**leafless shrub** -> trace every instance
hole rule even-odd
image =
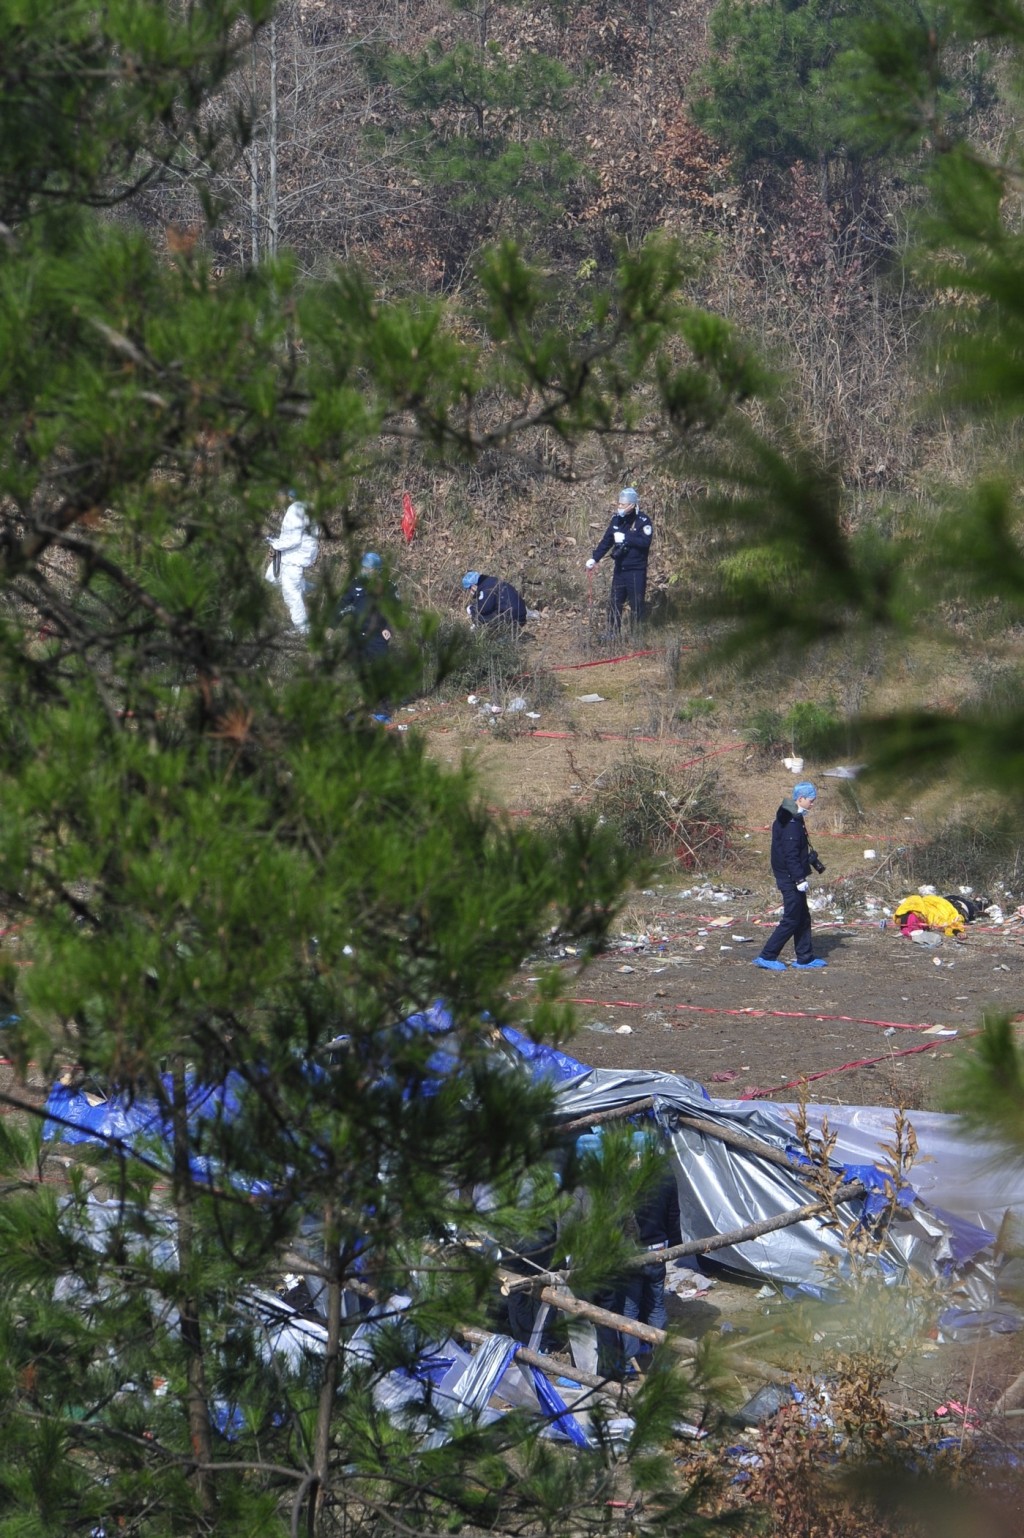
[[[975,810],[961,812],[924,840],[899,846],[890,858],[888,875],[894,891],[914,892],[924,885],[932,885],[941,894],[968,885],[976,895],[1009,894],[1020,890],[1024,879],[1024,828],[1005,814],[988,815]]]
[[[809,1162],[809,1183],[826,1210],[825,1221],[841,1234],[846,1256],[845,1266],[825,1268],[834,1297],[825,1315],[811,1313],[806,1334],[819,1343],[832,1329],[835,1343],[821,1348],[815,1370],[797,1376],[797,1397],[763,1424],[756,1439],[757,1451],[740,1499],[765,1513],[768,1532],[797,1538],[916,1538],[928,1529],[912,1517],[921,1469],[928,1468],[932,1491],[963,1478],[970,1466],[970,1437],[953,1448],[945,1447],[947,1426],[906,1416],[886,1398],[886,1386],[939,1303],[940,1289],[919,1278],[896,1290],[886,1286],[879,1264],[900,1205],[899,1195],[919,1154],[914,1130],[902,1109],[894,1112],[892,1140],[882,1146],[883,1187],[880,1204],[868,1219],[844,1205],[839,1195],[848,1176],[832,1163],[836,1140],[825,1118],[819,1130],[810,1127],[804,1100],[793,1115],[795,1138]]]
[[[711,869],[721,865],[730,853],[729,835],[733,818],[722,800],[717,774],[701,766],[681,776],[631,749],[596,780],[588,798],[589,807],[612,829],[626,846],[651,855],[671,855],[687,868]],[[558,803],[547,815],[556,821],[579,811],[579,801]]]

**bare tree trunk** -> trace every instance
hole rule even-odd
[[[179,1277],[182,1281],[177,1301],[180,1334],[186,1357],[186,1381],[187,1413],[191,1450],[197,1466],[194,1478],[203,1514],[211,1518],[215,1517],[216,1499],[211,1473],[212,1455],[212,1437],[206,1387],[204,1353],[198,1301],[188,1283],[194,1268],[194,1190],[190,1158],[191,1150],[188,1126],[187,1086],[184,1063],[179,1059],[172,1072],[173,1183]]]
[[[259,176],[259,157],[257,140],[254,136],[247,153],[249,173],[250,254],[252,266],[258,265],[260,252],[259,227],[259,203],[260,199]],[[257,87],[258,79],[256,38],[254,33],[251,48],[252,100],[254,115],[258,92]]]
[[[277,21],[275,15],[270,22],[270,56],[268,158],[268,246],[270,256],[276,257],[278,250],[279,229],[278,224],[278,140],[279,136],[277,72],[278,68]]]

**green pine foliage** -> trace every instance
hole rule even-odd
[[[549,941],[599,946],[618,910],[632,861],[592,819],[535,831],[491,813],[470,769],[442,770],[413,733],[385,732],[369,715],[382,687],[397,698],[458,664],[430,618],[393,617],[402,639],[392,673],[370,677],[334,614],[359,548],[359,476],[403,463],[412,440],[425,456],[460,460],[513,449],[518,434],[634,431],[646,414],[637,386],[651,378],[679,431],[704,432],[759,386],[757,369],[726,327],[681,305],[682,262],[668,244],[624,256],[614,285],[591,296],[576,333],[551,325],[562,310],[510,244],[480,264],[479,311],[471,330],[437,303],[383,304],[368,277],[345,269],[305,284],[288,258],[241,274],[215,271],[197,240],[157,249],[122,217],[96,214],[203,142],[203,103],[264,13],[231,5],[31,8],[0,0],[0,57],[17,60],[17,90],[3,90],[0,166],[0,909],[19,935],[0,963],[9,1055],[91,1091],[156,1105],[151,1135],[87,1150],[69,1167],[40,1142],[39,1100],[12,1089],[0,1135],[5,1200],[0,1205],[0,1527],[35,1538],[72,1531],[160,1535],[460,1529],[604,1531],[612,1491],[660,1493],[643,1525],[683,1531],[694,1513],[657,1454],[691,1390],[673,1374],[655,1374],[626,1443],[597,1407],[598,1451],[571,1453],[543,1441],[536,1418],[468,1419],[438,1445],[374,1398],[379,1381],[461,1327],[495,1322],[492,1221],[511,1243],[565,1217],[570,1193],[538,1175],[560,1151],[550,1122],[551,1090],[512,1068],[496,1023],[513,1019],[508,976]],[[281,487],[299,484],[331,556],[303,639],[284,634],[263,544]],[[656,1164],[614,1140],[590,1202],[579,1284],[595,1290],[630,1252],[624,1219]],[[298,1269],[325,1289],[325,1325],[318,1351],[282,1350],[252,1299]],[[363,1357],[353,1353],[345,1287],[382,1299],[412,1292]],[[564,1040],[570,1022],[546,973],[523,1013],[536,1040]],[[440,999],[454,1022],[444,1041],[398,1023]]]
[[[201,118],[198,107],[232,70],[252,28],[268,19],[270,0],[219,0],[170,8],[156,0],[109,0],[97,15],[74,0],[56,0],[52,7],[32,4],[5,7],[3,70],[4,89],[0,93],[0,204],[11,222],[43,206],[66,207],[70,201],[108,207],[157,177],[163,169],[187,167],[194,152],[210,163],[222,137]]]
[[[446,264],[459,271],[487,240],[495,240],[507,226],[512,210],[517,237],[548,249],[571,188],[584,177],[584,169],[557,129],[581,83],[562,63],[530,46],[514,53],[490,35],[493,6],[467,17],[473,36],[434,41],[421,55],[368,49],[365,63],[371,78],[391,86],[402,109],[400,124],[373,131],[382,146],[397,136],[408,168],[443,200]]]
[[[816,161],[851,152],[856,147],[848,128],[841,59],[852,43],[868,9],[862,5],[837,5],[831,0],[772,0],[766,4],[752,4],[747,0],[721,0],[711,14],[711,59],[699,77],[700,94],[693,102],[694,115],[711,136],[734,151],[741,165],[763,160],[786,166],[800,160]]]
[[[741,169],[768,162],[785,167],[797,162],[862,164],[885,153],[917,149],[938,113],[958,133],[978,108],[991,100],[994,89],[989,56],[975,46],[962,48],[949,9],[909,5],[900,0],[882,6],[872,3],[835,4],[835,0],[771,0],[766,4],[751,4],[749,0],[719,0],[711,15],[711,59],[698,75],[698,93],[691,105],[696,119],[717,141],[731,149]]]

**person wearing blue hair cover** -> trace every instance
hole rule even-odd
[[[383,724],[391,718],[391,705],[387,697],[390,683],[394,682],[394,671],[387,663],[394,633],[392,627],[401,607],[400,596],[394,584],[387,579],[381,556],[372,550],[362,555],[359,572],[339,600],[331,625],[346,633],[351,656],[361,674],[372,713]]]
[[[357,641],[356,649],[365,659],[387,655],[392,638],[390,616],[385,610],[396,611],[400,601],[397,590],[393,584],[383,581],[383,560],[377,552],[367,551],[361,558],[359,573],[340,598],[334,619],[335,626],[348,622]]]
[[[632,487],[626,487],[619,493],[618,504],[605,532],[586,563],[588,572],[610,551],[614,567],[609,599],[608,623],[610,636],[616,636],[620,630],[624,605],[629,602],[635,624],[640,624],[644,618],[648,559],[653,535],[653,527],[649,516],[640,509],[638,492]]]
[[[462,588],[471,596],[466,611],[473,625],[490,625],[496,623],[516,632],[526,623],[528,616],[527,605],[515,587],[497,578],[470,570],[462,578]]]
[[[807,896],[809,876],[812,868],[825,870],[809,843],[805,820],[806,813],[812,808],[817,796],[816,787],[809,780],[795,784],[792,796],[785,798],[778,809],[772,828],[771,843],[771,862],[772,872],[782,897],[784,915],[752,964],[766,970],[784,971],[787,964],[780,959],[781,948],[792,938],[795,950],[794,969],[823,969],[828,963],[814,956],[811,938],[811,921]]]

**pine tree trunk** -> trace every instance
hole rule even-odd
[[[312,1473],[315,1481],[315,1497],[309,1508],[309,1534],[315,1530],[315,1517],[322,1509],[328,1479],[331,1423],[339,1376],[341,1351],[342,1284],[340,1257],[335,1226],[333,1205],[329,1205],[324,1214],[324,1260],[327,1279],[326,1307],[327,1339],[316,1424]]]
[[[179,1059],[172,1070],[173,1184],[179,1274],[181,1285],[177,1301],[181,1339],[186,1358],[186,1394],[190,1447],[197,1466],[194,1480],[202,1512],[211,1519],[215,1514],[216,1500],[211,1474],[212,1446],[199,1303],[188,1280],[193,1274],[194,1250],[193,1178],[190,1163],[190,1140],[188,1126],[187,1086],[184,1062]]]

